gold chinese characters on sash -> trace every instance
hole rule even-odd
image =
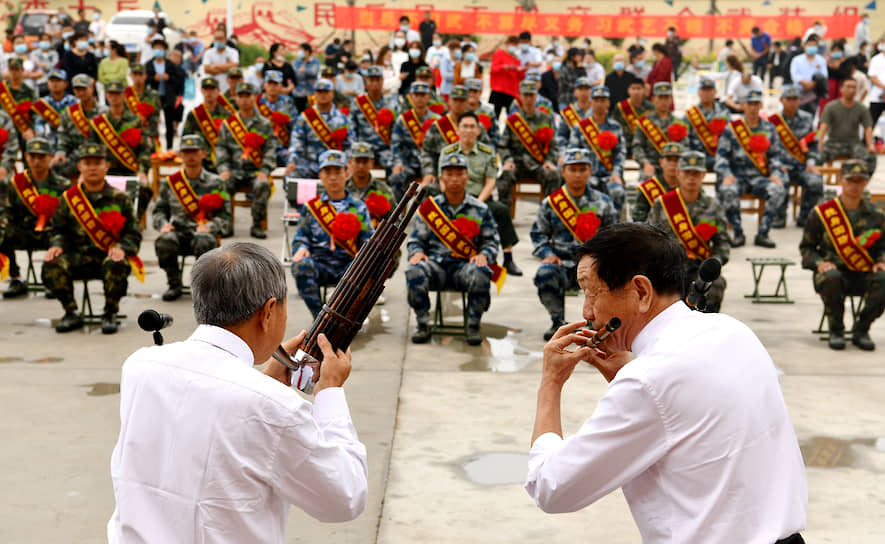
[[[696,230],[680,192],[678,188],[661,196],[661,204],[670,224],[671,228],[685,248],[689,259],[698,260],[703,260],[712,256],[712,251],[707,243]]]
[[[854,271],[865,272],[871,271],[875,262],[866,249],[861,246],[855,238],[851,224],[839,199],[836,198],[818,205],[815,209],[822,222],[827,233],[837,253],[849,269]]]

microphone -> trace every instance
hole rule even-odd
[[[139,316],[137,321],[139,326],[145,331],[149,332],[158,331],[173,324],[173,317],[168,314],[163,314],[153,310],[144,310]]]
[[[709,290],[713,281],[720,276],[722,264],[717,258],[708,258],[702,262],[699,268],[697,277],[690,287],[690,291],[686,299],[686,303],[695,310],[702,311],[705,309],[706,305],[705,295]]]

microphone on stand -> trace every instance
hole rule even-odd
[[[712,283],[720,276],[722,264],[717,258],[708,258],[702,262],[699,268],[697,277],[690,287],[689,292],[686,298],[686,303],[693,309],[699,311],[704,311],[706,307],[706,295],[710,288]]]
[[[173,324],[173,317],[168,314],[163,314],[153,310],[144,310],[139,316],[137,320],[139,327],[148,332],[153,332],[153,338],[156,345],[163,345],[163,339],[160,330]]]

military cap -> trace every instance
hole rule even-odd
[[[534,71],[535,72],[530,72],[526,74],[524,79],[529,81],[540,82],[541,78],[541,76],[540,72]]]
[[[256,90],[255,86],[251,83],[247,82],[238,82],[235,89],[235,94],[239,95],[240,94],[249,94],[254,95],[256,94]]]
[[[593,87],[592,83],[588,77],[580,77],[576,80],[575,87],[575,88],[586,87]]]
[[[74,76],[72,80],[72,88],[83,87],[90,87],[94,82],[93,78],[83,72]]]
[[[751,90],[743,97],[741,102],[762,102],[762,92],[757,90]]]
[[[591,94],[591,98],[604,98],[608,99],[612,96],[608,87],[604,85],[597,85],[592,89]]]
[[[843,179],[858,178],[862,178],[866,180],[870,179],[870,175],[863,161],[856,159],[851,159],[842,163],[841,168],[840,175]]]
[[[204,141],[202,137],[196,134],[189,134],[181,137],[180,150],[200,150],[205,149]]]
[[[321,70],[321,74],[320,72],[321,77],[326,78],[334,78],[336,74],[336,72],[334,68],[328,66],[324,66]]]
[[[274,70],[270,70],[265,73],[265,78],[266,82],[270,82],[281,83],[283,82],[283,76],[282,72]]]
[[[88,142],[81,145],[78,150],[78,153],[81,159],[83,158],[94,157],[106,158],[106,149],[104,145],[93,142]]]
[[[314,88],[315,92],[328,91],[334,91],[334,85],[331,80],[325,79],[319,79],[316,84]]]
[[[416,69],[415,74],[416,77],[428,76],[432,76],[432,72],[430,68],[427,66],[421,66]]]
[[[677,142],[667,142],[662,146],[661,151],[661,157],[672,156],[679,156],[685,152],[686,148],[681,144]]]
[[[229,69],[227,73],[228,78],[229,77],[243,77],[243,72],[241,68],[239,67],[234,67],[230,69]]]
[[[696,151],[688,151],[681,154],[679,158],[678,168],[681,170],[690,171],[701,171],[706,172],[705,156],[703,153]]]
[[[431,90],[429,85],[424,82],[417,82],[412,82],[409,90],[410,94],[430,94]]]
[[[130,73],[146,73],[146,69],[144,65],[142,63],[136,62],[130,65]]]
[[[338,166],[343,168],[347,166],[347,160],[344,152],[337,150],[327,150],[321,154],[319,158],[320,166],[320,170],[328,166]]]
[[[64,69],[57,68],[49,71],[48,79],[52,79],[67,80],[67,75]]]
[[[440,169],[451,168],[468,168],[468,164],[466,156],[460,153],[450,153],[441,158],[440,165]]]
[[[365,69],[364,76],[367,77],[383,77],[383,72],[381,67],[376,65],[372,65]]]
[[[782,86],[781,92],[781,98],[800,98],[802,93],[800,88],[798,85],[790,84]]]
[[[652,94],[656,96],[661,96],[672,95],[672,85],[667,82],[658,82],[654,84]]]
[[[482,79],[476,78],[471,78],[466,80],[465,87],[469,90],[481,91],[483,87]]]
[[[449,97],[456,99],[467,99],[469,96],[469,91],[464,85],[458,85],[453,87]]]
[[[353,143],[351,147],[351,156],[354,158],[374,158],[374,149],[372,145],[362,141],[358,141]]]
[[[40,137],[33,137],[26,145],[25,153],[40,154],[52,154],[52,151],[50,142],[44,138]]]
[[[124,82],[118,80],[114,80],[108,82],[105,87],[105,93],[116,92],[124,92],[126,86]]]
[[[591,164],[591,159],[589,150],[582,148],[568,148],[563,157],[563,166],[571,164]]]
[[[23,63],[21,58],[17,57],[11,57],[8,61],[8,68],[11,69],[22,69],[23,67]]]
[[[203,77],[200,83],[201,88],[219,88],[219,84],[218,80],[214,77]]]
[[[536,82],[529,80],[523,80],[519,86],[519,94],[538,94],[538,86]]]

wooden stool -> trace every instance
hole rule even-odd
[[[252,200],[245,197],[252,193],[252,188],[243,187],[236,190],[231,196],[231,222],[233,226],[235,218],[235,211],[237,207],[252,208]],[[261,226],[262,230],[267,230],[267,220],[265,215],[265,219],[262,221]],[[239,200],[235,197],[239,194],[244,194],[244,199]]]
[[[740,197],[741,205],[741,213],[757,214],[757,225],[761,225],[762,217],[765,210],[765,201],[757,196],[750,194],[745,194]],[[745,201],[751,204],[745,207],[743,204]]]
[[[795,302],[789,298],[785,274],[786,268],[796,263],[788,259],[780,258],[751,258],[745,259],[751,263],[754,283],[754,292],[744,297],[751,299],[753,303],[786,303],[791,304]],[[780,276],[776,286],[775,292],[771,294],[760,294],[759,290],[762,274],[766,266],[780,266]]]
[[[801,206],[802,199],[804,198],[805,188],[803,185],[795,184],[791,186],[790,192],[791,190],[790,200],[792,204],[792,216],[794,221],[797,219],[799,210]]]
[[[88,282],[92,279],[97,279],[95,278],[80,278],[83,283],[83,292],[80,307],[80,312],[85,324],[97,324],[101,323],[103,314],[98,314],[94,313],[88,289]],[[117,320],[126,319],[126,315],[117,313]]]
[[[467,303],[467,293],[462,291],[444,290],[438,290],[436,293],[436,300],[433,321],[431,329],[432,334],[444,334],[466,336],[469,317],[469,311]],[[462,305],[462,324],[458,325],[453,323],[445,323],[444,319],[442,301],[442,296],[443,291],[460,293]]]
[[[543,201],[544,196],[542,187],[539,182],[531,178],[525,178],[516,181],[511,189],[511,200],[510,209],[511,217],[515,217],[516,201],[520,198],[532,198],[537,197],[539,202]],[[538,190],[536,191],[526,191],[521,185],[527,185],[537,186]]]
[[[849,294],[844,298],[848,299],[850,306],[852,320],[852,324],[850,328],[846,330],[846,334],[851,335],[853,331],[853,325],[856,321],[858,316],[862,310],[865,300],[865,295],[861,294]],[[822,335],[820,340],[826,340],[829,333],[828,324],[826,320],[826,308],[824,308],[819,323],[818,328],[812,331],[812,333]]]

